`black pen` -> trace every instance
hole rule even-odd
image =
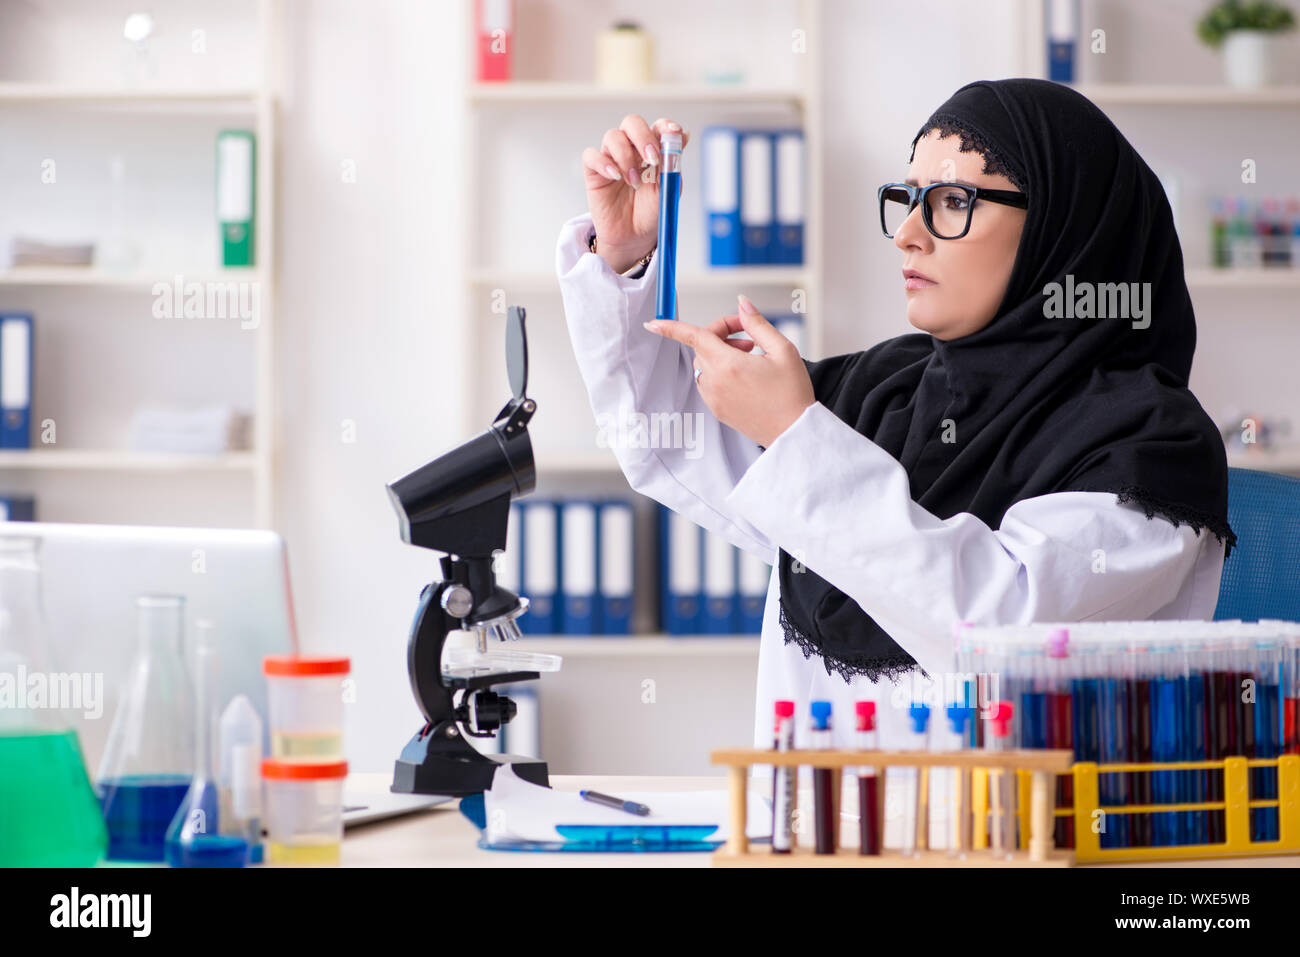
[[[579,790],[580,798],[588,801],[641,816],[650,815],[650,810],[648,806],[636,802],[623,800],[612,796],[589,790]]]

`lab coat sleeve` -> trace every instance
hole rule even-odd
[[[775,561],[776,546],[753,526],[736,516],[726,501],[737,480],[760,455],[759,445],[718,420],[702,400],[693,377],[693,349],[644,329],[641,323],[653,319],[659,258],[656,251],[643,275],[637,278],[615,273],[605,260],[589,251],[588,240],[593,228],[589,212],[565,222],[558,239],[556,263],[566,319],[574,353],[594,411],[597,444],[611,448],[630,486],[770,563]]]
[[[1207,543],[1191,528],[1148,517],[1136,508],[1119,505],[1114,493],[1064,491],[1014,502],[996,530],[968,512],[941,519],[912,501],[907,473],[893,457],[816,401],[761,454],[728,495],[728,505],[786,551],[854,600],[886,629],[932,675],[950,667],[953,623],[1020,624],[1036,621],[1145,620],[1175,599]]]

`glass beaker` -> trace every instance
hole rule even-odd
[[[194,716],[195,744],[195,774],[186,794],[169,825],[165,841],[165,858],[172,867],[244,867],[249,862],[249,842],[240,836],[225,835],[220,832],[218,787],[215,769],[213,742],[215,727],[214,697],[217,691],[217,652],[211,638],[211,622],[204,620],[195,623],[194,662],[195,709]]]
[[[42,603],[39,540],[33,537],[0,535],[0,867],[91,866],[103,855],[106,843],[104,825],[87,773],[77,734],[66,709],[74,706],[91,707],[84,697],[93,676],[55,674]],[[62,698],[76,694],[76,702]]]
[[[111,727],[97,783],[109,836],[108,859],[163,862],[166,832],[188,790],[195,772],[194,733],[191,684],[183,663],[182,645],[184,598],[179,596],[142,596],[136,601],[138,626],[137,651]]]

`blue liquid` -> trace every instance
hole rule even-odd
[[[1101,763],[1128,763],[1128,724],[1126,718],[1126,696],[1123,679],[1106,677],[1099,680],[1099,696],[1098,707],[1100,739],[1099,744]],[[1127,773],[1121,772],[1101,772],[1099,776],[1099,794],[1103,808],[1122,806],[1128,803]],[[1108,814],[1104,822],[1105,827],[1100,836],[1100,843],[1103,848],[1130,847],[1128,814]]]
[[[1178,761],[1180,720],[1178,693],[1179,680],[1170,678],[1155,678],[1151,683],[1152,762],[1161,763]],[[1152,814],[1152,846],[1170,846],[1179,842],[1177,813]],[[1175,771],[1161,771],[1152,773],[1153,804],[1174,804],[1178,798],[1178,785]]]
[[[248,842],[241,838],[231,836],[214,835],[192,837],[186,840],[166,842],[166,862],[173,867],[239,868],[247,866],[250,860],[250,850]]]
[[[1191,761],[1205,760],[1206,754],[1204,719],[1204,689],[1201,675],[1179,677],[1179,696],[1182,703],[1181,719],[1184,730],[1182,736],[1183,746],[1180,760]],[[1180,817],[1179,844],[1199,844],[1208,842],[1208,818],[1206,812],[1181,812]],[[1189,771],[1179,774],[1178,796],[1179,802],[1196,803],[1205,802],[1205,773],[1201,771]]]
[[[111,860],[125,860],[160,862],[164,860],[164,842],[169,825],[185,797],[191,780],[188,776],[176,774],[158,775],[132,775],[100,782],[98,789],[108,832],[109,842],[106,857]]]
[[[1256,687],[1256,701],[1254,709],[1254,758],[1276,758],[1281,754],[1281,715],[1280,690],[1278,685],[1259,682]],[[1272,841],[1279,840],[1278,808],[1259,808],[1251,810],[1251,838],[1255,841]],[[1250,789],[1252,799],[1274,799],[1278,798],[1277,781],[1277,770],[1273,768],[1257,768],[1250,771],[1251,778]]]
[[[1024,691],[1021,696],[1021,713],[1022,717],[1021,736],[1021,746],[1027,748],[1044,749],[1048,747],[1047,734],[1048,723],[1047,710],[1047,695],[1043,692]]]
[[[675,254],[678,231],[678,210],[681,185],[681,172],[665,172],[660,174],[660,209],[658,235],[658,248],[660,261],[656,297],[656,318],[674,320],[676,316]]]

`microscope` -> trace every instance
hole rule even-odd
[[[527,425],[537,406],[526,394],[528,364],[524,309],[514,305],[507,310],[506,361],[512,395],[486,431],[387,486],[389,498],[399,518],[401,538],[409,544],[446,553],[440,559],[442,578],[423,587],[408,643],[407,662],[412,691],[426,722],[405,746],[395,764],[392,792],[464,796],[488,790],[497,767],[508,763],[520,778],[549,787],[546,762],[523,756],[481,754],[465,737],[490,738],[516,715],[516,704],[493,686],[538,679],[539,671],[471,669],[464,673],[443,671],[443,650],[450,631],[463,630],[474,634],[478,653],[486,654],[489,635],[499,641],[521,637],[515,620],[527,610],[528,600],[497,585],[493,567],[494,553],[505,548],[511,500],[535,490],[535,466]]]

